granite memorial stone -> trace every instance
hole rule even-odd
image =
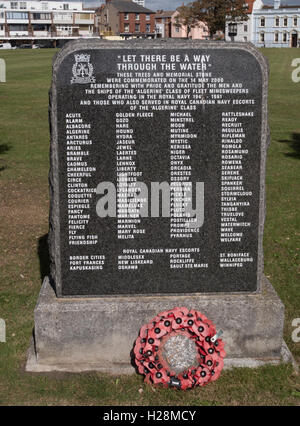
[[[262,100],[266,93],[266,67],[262,67],[253,53],[243,49],[234,49],[230,53],[226,47],[210,48],[208,44],[201,50],[184,44],[180,47],[153,49],[149,47],[141,49],[134,46],[129,50],[118,47],[103,49],[80,49],[57,62],[52,89],[52,170],[53,198],[51,243],[53,263],[52,274],[59,296],[85,296],[89,295],[215,292],[253,292],[258,289],[262,272],[262,231],[264,208],[263,179],[266,145],[266,109]],[[187,218],[174,190],[169,194],[169,216],[154,214],[152,204],[155,188],[154,183],[160,184],[167,183],[173,190],[179,183],[191,191],[182,201],[194,199],[198,216],[198,227],[186,226]],[[97,209],[106,193],[99,188],[102,182],[111,182],[115,191],[111,217],[99,217]],[[145,184],[148,192],[139,207],[143,209],[143,218],[138,209],[132,209],[134,199],[129,190],[131,185]]]
[[[92,369],[107,371],[132,371],[129,354],[140,327],[159,312],[179,306],[202,310],[224,333],[228,365],[259,365],[266,362],[281,362],[283,344],[282,336],[284,307],[263,273],[263,231],[265,215],[265,165],[268,140],[267,97],[268,68],[264,57],[251,44],[182,41],[121,42],[77,41],[67,44],[54,59],[51,95],[51,162],[50,179],[51,195],[50,234],[51,277],[45,279],[35,312],[35,343],[28,359],[27,369],[33,371],[47,371],[55,369],[73,371]],[[168,345],[166,349],[177,368],[181,368],[181,361]]]

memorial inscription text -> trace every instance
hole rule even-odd
[[[255,291],[257,286],[260,167],[262,88],[261,69],[254,56],[246,51],[232,50],[228,61],[228,49],[184,49],[166,49],[154,54],[150,49],[114,49],[92,49],[68,55],[63,62],[57,84],[57,106],[59,153],[61,275],[63,295],[135,294],[246,291]],[[115,195],[115,203],[106,203],[107,217],[100,217],[98,213],[105,196],[98,185],[104,182],[108,183],[108,191]],[[169,199],[162,201],[158,208],[153,199],[163,197],[165,183],[169,190]],[[194,217],[187,213],[187,205],[193,206]],[[179,197],[182,187],[186,191]]]

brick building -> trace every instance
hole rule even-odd
[[[140,5],[130,0],[106,0],[106,4],[96,10],[97,20],[97,24],[99,29],[100,35],[107,35],[120,36],[125,39],[130,38],[155,38],[155,12]]]
[[[155,21],[156,37],[159,38],[171,38],[172,16],[174,12],[175,11],[169,11],[157,10],[157,12],[155,16]]]

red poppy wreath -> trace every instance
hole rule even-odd
[[[226,355],[223,342],[219,337],[223,331],[216,333],[216,326],[205,315],[193,309],[189,310],[185,307],[177,308],[160,313],[147,324],[141,327],[139,335],[136,340],[134,348],[135,362],[139,373],[145,375],[145,382],[151,384],[161,384],[165,387],[174,387],[184,390],[199,386],[203,386],[218,379],[224,364],[223,359]],[[162,350],[167,340],[178,335],[182,335],[187,337],[194,341],[197,352],[197,359],[198,365],[192,366],[177,375],[172,369],[163,356]]]

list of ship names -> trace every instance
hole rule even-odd
[[[245,53],[249,66],[248,74],[239,68],[239,54],[232,59],[236,65],[234,69],[226,61],[226,52],[221,49],[201,51],[195,49],[163,51],[158,54],[138,49],[126,52],[114,49],[102,52],[92,51],[84,54],[86,63],[93,65],[91,82],[68,84],[66,92],[61,92],[59,139],[61,178],[61,227],[62,265],[64,271],[65,294],[73,294],[72,284],[77,278],[81,283],[80,294],[225,291],[256,290],[259,214],[261,111],[261,79],[251,79],[250,69],[257,72],[259,68],[254,58]],[[74,70],[74,55],[69,55],[65,69]],[[109,183],[106,193],[100,190],[102,182]],[[106,279],[112,283],[103,288],[102,284]],[[106,218],[100,211],[101,206],[107,213]]]

